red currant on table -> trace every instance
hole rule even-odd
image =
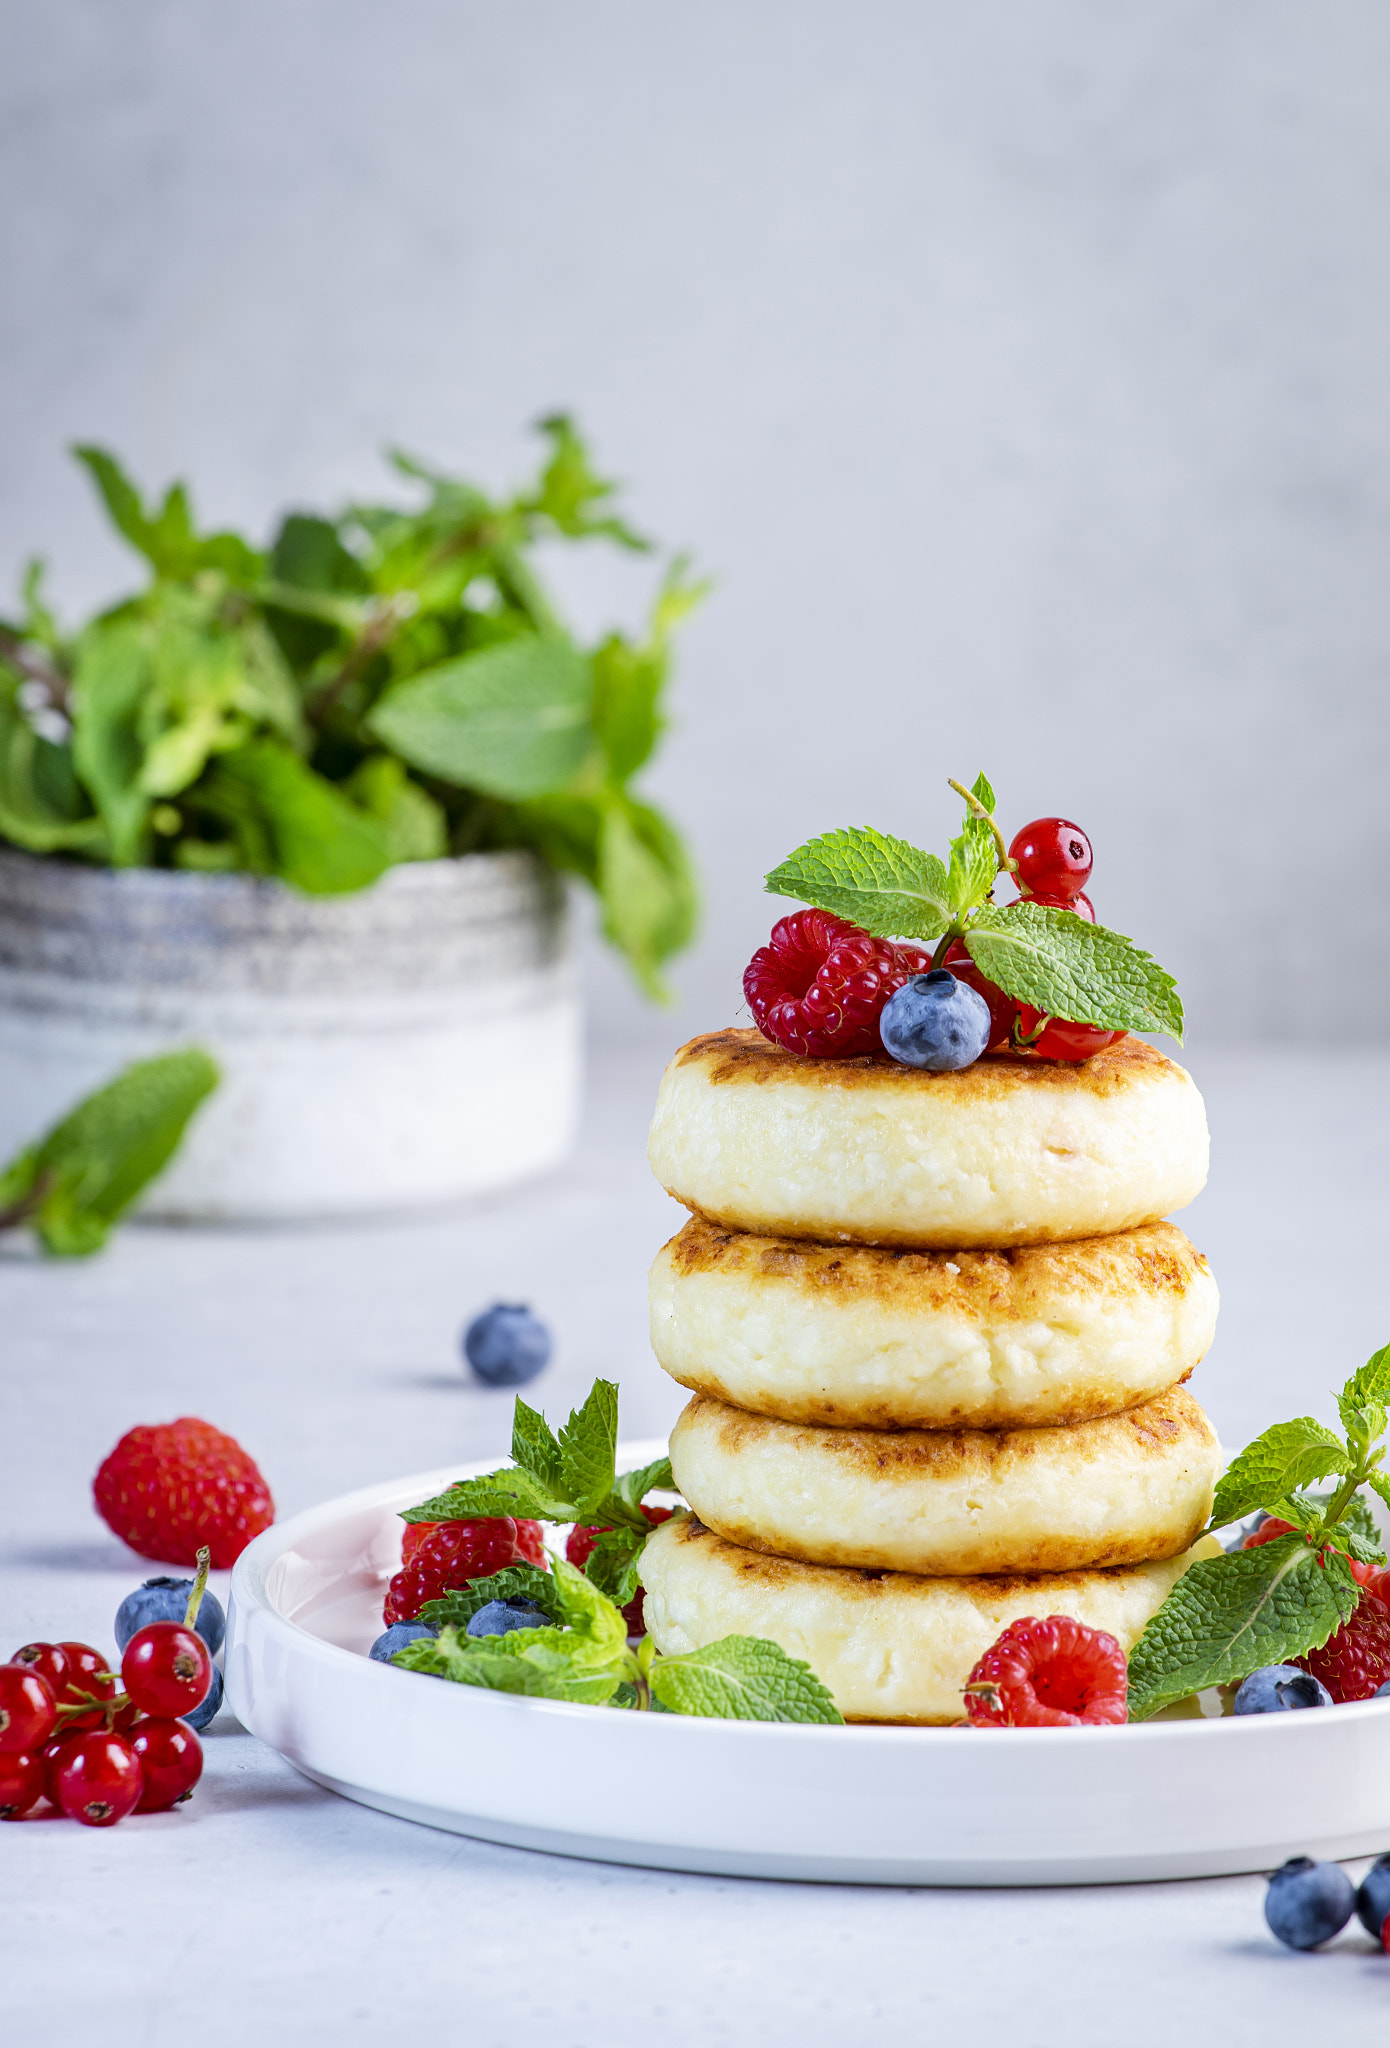
[[[69,1675],[69,1661],[60,1644],[38,1641],[24,1645],[9,1660],[10,1664],[33,1670],[48,1682],[56,1698],[61,1696]]]
[[[74,1641],[63,1641],[54,1646],[65,1656],[68,1666],[67,1682],[58,1702],[63,1706],[89,1699],[103,1703],[115,1695],[116,1681],[103,1656],[89,1645]],[[104,1706],[98,1703],[90,1713],[64,1717],[64,1733],[99,1727],[104,1719]]]
[[[1123,1032],[1089,1024],[1051,1017],[1021,1002],[1017,1006],[1017,1017],[1014,1044],[1027,1047],[1043,1058],[1068,1062],[1083,1062],[1124,1036]]]
[[[1071,821],[1058,817],[1040,818],[1024,826],[1009,844],[1009,854],[1017,864],[1016,879],[1022,892],[1054,899],[1071,899],[1083,890],[1091,872],[1094,858],[1088,836]]]
[[[45,1770],[42,1752],[0,1752],[0,1819],[9,1820],[17,1819],[32,1808],[45,1793]]]
[[[888,999],[911,977],[929,971],[932,956],[918,947],[875,938],[854,925],[813,908],[780,920],[746,968],[742,986],[756,1025],[763,1036],[802,1056],[849,1058],[883,1054],[878,1020]]]
[[[144,1788],[136,1809],[140,1813],[164,1811],[188,1796],[201,1777],[204,1754],[197,1734],[178,1718],[156,1717],[143,1720],[130,1739],[130,1745],[138,1760]]]
[[[0,1754],[37,1752],[51,1736],[57,1724],[57,1704],[51,1686],[36,1673],[21,1666],[0,1666]]]
[[[120,1671],[125,1690],[140,1710],[153,1716],[177,1716],[195,1710],[206,1697],[212,1681],[212,1666],[207,1647],[195,1631],[178,1622],[154,1622],[137,1631],[127,1646]]]
[[[144,1789],[141,1768],[128,1739],[102,1731],[84,1734],[60,1745],[63,1753],[56,1761],[49,1781],[56,1793],[58,1805],[66,1816],[88,1826],[110,1826],[134,1810]]]

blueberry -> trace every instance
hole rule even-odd
[[[1334,1704],[1330,1693],[1315,1677],[1295,1666],[1281,1664],[1259,1668],[1245,1679],[1235,1696],[1233,1710],[1236,1716],[1329,1706]]]
[[[425,1637],[433,1637],[437,1632],[421,1622],[402,1622],[393,1625],[375,1640],[370,1649],[369,1656],[374,1660],[389,1663],[394,1653],[412,1642]]]
[[[1356,1892],[1355,1909],[1363,1925],[1376,1941],[1381,1941],[1385,1922],[1390,1913],[1390,1855],[1379,1857],[1366,1874]]]
[[[221,1671],[214,1665],[212,1671],[212,1679],[208,1693],[203,1702],[191,1712],[181,1717],[196,1731],[201,1731],[212,1721],[222,1704],[224,1687]]]
[[[502,1635],[518,1629],[532,1628],[546,1625],[542,1611],[534,1602],[519,1599],[511,1601],[491,1601],[476,1612],[467,1625],[466,1634],[474,1638]]]
[[[912,978],[893,994],[880,1015],[880,1036],[887,1051],[901,1063],[933,1071],[953,1071],[969,1066],[983,1054],[989,1041],[991,1026],[990,1009],[982,996],[946,969],[938,969]]]
[[[1390,1680],[1386,1680],[1376,1691],[1372,1696],[1374,1698],[1390,1698]]]
[[[1347,1923],[1356,1901],[1351,1880],[1336,1862],[1316,1862],[1305,1856],[1290,1858],[1270,1879],[1265,1902],[1265,1917],[1271,1930],[1281,1942],[1295,1949],[1308,1950],[1325,1943]]]
[[[194,1581],[190,1579],[158,1576],[146,1581],[122,1601],[115,1618],[114,1631],[119,1650],[123,1653],[133,1635],[141,1628],[156,1621],[174,1620],[182,1624]],[[204,1591],[198,1613],[196,1630],[214,1656],[222,1644],[225,1633],[225,1615],[220,1600],[210,1591]]]
[[[526,1384],[542,1371],[549,1360],[552,1346],[549,1332],[527,1306],[497,1303],[473,1320],[466,1329],[463,1340],[463,1352],[476,1377],[489,1386],[504,1387]]]

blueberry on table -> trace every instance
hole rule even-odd
[[[424,1637],[433,1637],[437,1632],[423,1623],[417,1622],[401,1622],[392,1625],[374,1641],[368,1653],[371,1659],[389,1663],[396,1652],[404,1648],[407,1644]]]
[[[513,1601],[492,1601],[480,1609],[467,1623],[466,1634],[474,1638],[502,1635],[518,1629],[527,1629],[545,1625],[545,1619],[541,1609],[530,1600],[518,1599]]]
[[[944,967],[909,979],[889,999],[880,1016],[880,1035],[885,1049],[900,1063],[939,1073],[967,1068],[985,1052],[991,1033],[990,1009],[983,996]]]
[[[463,1337],[464,1356],[478,1379],[488,1386],[508,1387],[526,1384],[542,1371],[549,1360],[552,1347],[550,1333],[526,1305],[496,1303],[470,1323]]]
[[[1250,1674],[1241,1685],[1234,1698],[1233,1711],[1236,1715],[1249,1715],[1334,1705],[1331,1694],[1318,1679],[1296,1666],[1281,1664],[1261,1668]]]
[[[222,1674],[214,1664],[212,1669],[210,1686],[207,1694],[199,1706],[179,1717],[199,1733],[209,1725],[222,1705],[224,1689]]]
[[[1288,1947],[1308,1951],[1331,1939],[1350,1919],[1356,1898],[1350,1879],[1336,1862],[1317,1862],[1305,1856],[1290,1858],[1270,1879],[1265,1902],[1265,1916],[1272,1933]]]
[[[156,1576],[146,1581],[122,1601],[115,1618],[114,1631],[118,1648],[122,1653],[136,1632],[150,1623],[161,1621],[183,1622],[193,1583],[191,1578]],[[220,1600],[210,1591],[204,1591],[194,1627],[212,1655],[221,1647],[225,1633],[225,1616]]]
[[[1363,1925],[1376,1941],[1383,1942],[1385,1925],[1390,1913],[1390,1855],[1379,1857],[1366,1874],[1355,1894],[1355,1909]]]

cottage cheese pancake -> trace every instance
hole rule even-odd
[[[702,1522],[733,1543],[805,1562],[941,1575],[1065,1571],[1170,1558],[1189,1548],[1209,1516],[1219,1457],[1218,1443],[1201,1408],[1177,1387],[1124,1414],[1066,1428],[891,1433],[790,1424],[754,1415],[705,1395],[696,1395],[679,1417],[669,1443],[675,1483]]]
[[[649,1279],[651,1341],[658,1361],[679,1384],[784,1421],[876,1429],[981,1428],[1074,1423],[1121,1412],[1183,1380],[1205,1353],[1214,1334],[1218,1297],[1207,1263],[1176,1226],[1159,1222],[1108,1237],[1006,1251],[923,1252],[809,1244],[803,1240],[737,1233],[695,1218],[657,1255]]]
[[[1114,1635],[1127,1653],[1188,1565],[1221,1549],[1217,1538],[1204,1538],[1191,1550],[1167,1561],[1117,1569],[976,1578],[936,1578],[800,1564],[735,1546],[692,1518],[677,1518],[654,1531],[641,1559],[647,1625],[660,1651],[676,1655],[738,1633],[770,1639],[815,1670],[848,1720],[944,1723],[963,1718],[962,1690],[975,1663],[1009,1624],[1027,1616],[1065,1615]]]
[[[1184,1070],[1132,1035],[1078,1064],[992,1055],[956,1072],[932,1073],[879,1059],[801,1059],[749,1030],[726,1030],[692,1040],[672,1059],[661,1084],[647,1152],[654,1174],[678,1201],[725,1228],[830,1241],[945,1249],[1019,1246],[1095,1236],[1158,1220],[1192,1200],[1206,1182],[1208,1138],[1202,1097]]]

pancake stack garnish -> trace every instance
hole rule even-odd
[[[696,1037],[675,1055],[661,1083],[648,1151],[655,1175],[692,1216],[651,1268],[651,1334],[658,1362],[693,1395],[670,1439],[674,1480],[693,1510],[652,1534],[641,1559],[648,1626],[663,1653],[687,1652],[734,1632],[769,1638],[813,1667],[848,1720],[957,1723],[973,1667],[1011,1622],[1056,1614],[1112,1634],[1126,1653],[1189,1564],[1220,1547],[1204,1537],[1219,1463],[1216,1436],[1184,1385],[1214,1335],[1218,1293],[1205,1260],[1166,1217],[1202,1190],[1209,1156],[1204,1107],[1190,1076],[1131,1031],[1181,1033],[1182,1013],[1171,978],[1128,940],[1097,925],[1086,897],[1090,842],[1065,819],[1035,820],[1006,847],[982,776],[948,863],[874,832],[839,832],[810,843],[768,878],[768,888],[813,906],[781,922],[744,977],[756,1026]],[[1012,876],[1019,899],[996,905],[993,888]]]

